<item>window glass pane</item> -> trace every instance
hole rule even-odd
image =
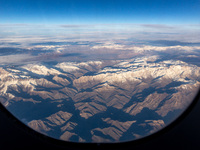
[[[85,0],[47,0],[36,0],[32,1],[18,0],[1,0],[0,6],[0,102],[20,121],[36,131],[51,137],[65,141],[95,143],[124,142],[142,138],[152,134],[164,128],[180,116],[189,106],[198,92],[200,83],[200,28],[199,24],[200,4],[198,0],[189,1],[179,0],[122,0]]]

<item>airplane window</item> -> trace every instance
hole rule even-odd
[[[86,143],[116,143],[127,142],[142,139],[160,131],[172,123],[184,113],[194,101],[200,87],[200,4],[199,0],[188,1],[182,0],[67,0],[36,0],[32,1],[22,0],[0,0],[0,103],[15,117],[29,128],[48,137],[65,142]]]

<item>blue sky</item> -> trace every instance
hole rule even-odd
[[[101,24],[124,23],[157,24],[200,24],[200,0],[0,0],[0,23],[5,24],[14,23],[45,24]]]

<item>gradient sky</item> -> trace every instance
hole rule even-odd
[[[155,24],[200,24],[200,0],[0,0],[0,23],[3,24],[16,23],[47,24],[99,24],[122,23],[132,23]]]

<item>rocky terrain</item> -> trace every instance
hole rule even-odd
[[[175,59],[161,59],[159,56],[155,55],[122,60],[108,60],[80,62],[64,62],[53,65],[41,64],[32,64],[13,66],[2,66],[0,69],[0,102],[12,113],[30,127],[39,132],[58,139],[75,142],[108,142],[127,141],[137,139],[155,132],[167,125],[177,117],[191,102],[199,89],[200,81],[200,67]]]

